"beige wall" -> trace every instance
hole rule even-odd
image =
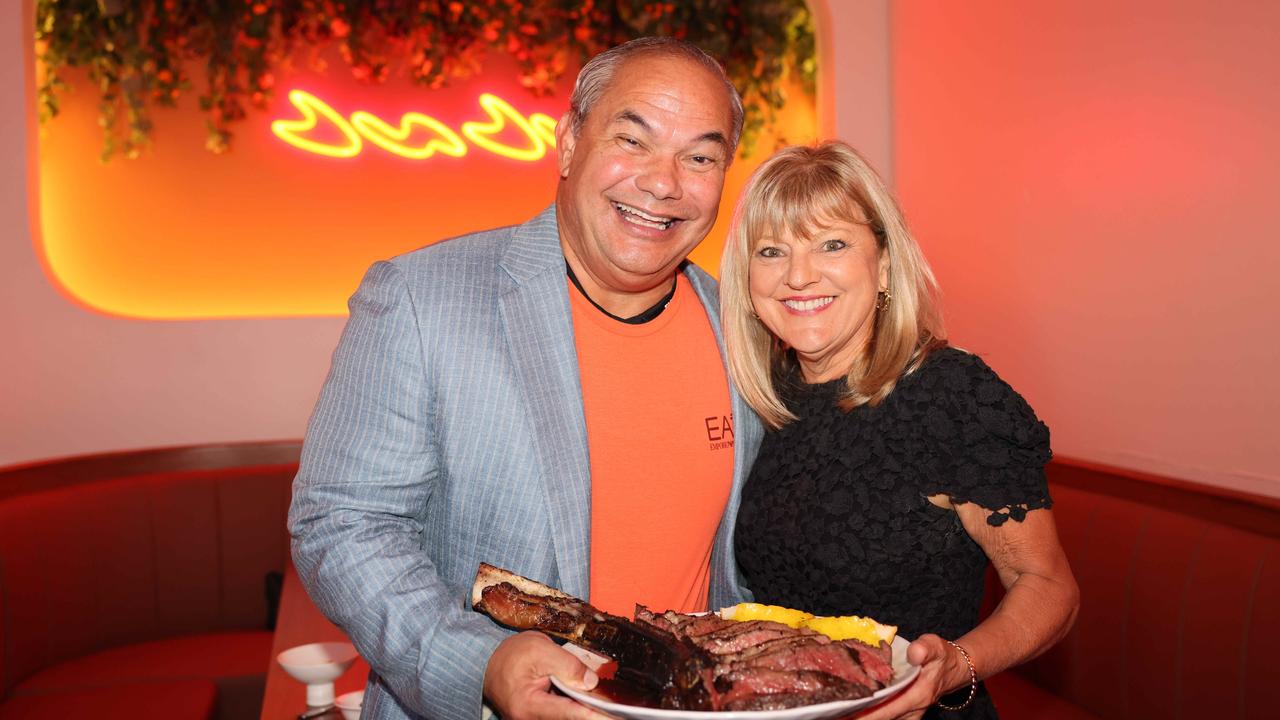
[[[68,302],[48,283],[35,257],[28,214],[28,153],[34,151],[36,137],[29,105],[29,42],[23,35],[30,22],[20,17],[26,2],[0,2],[0,158],[0,295],[0,465],[58,456],[130,448],[244,440],[300,437],[342,325],[341,319],[180,322],[140,322],[96,315]]]
[[[890,2],[886,0],[808,0],[815,17],[819,74],[818,95],[820,123],[825,134],[843,139],[855,145],[888,181],[893,175],[892,101],[891,90]]]
[[[1277,402],[1277,345],[1266,322],[1278,304],[1266,272],[1277,267],[1274,238],[1280,225],[1265,195],[1277,189],[1277,140],[1262,129],[1279,126],[1276,63],[1264,61],[1280,21],[1269,2],[1231,3],[1235,16],[1213,16],[1195,4],[1143,3],[1037,3],[1034,18],[1008,14],[1009,2],[814,2],[820,18],[821,104],[832,133],[855,143],[897,186],[945,287],[949,321],[957,343],[983,354],[1028,397],[1052,427],[1058,453],[1280,495],[1277,456],[1266,414]],[[0,465],[62,455],[138,447],[300,436],[341,327],[340,319],[148,323],[96,316],[65,301],[46,281],[33,253],[27,206],[27,155],[34,143],[20,2],[0,5],[0,157],[0,278],[0,334],[5,349],[0,387]]]

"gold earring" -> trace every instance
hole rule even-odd
[[[886,288],[878,292],[875,307],[879,311],[885,311],[891,306],[892,296],[890,291]]]

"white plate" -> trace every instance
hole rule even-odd
[[[917,675],[919,668],[906,662],[906,652],[909,642],[898,636],[891,645],[893,676],[890,684],[866,698],[837,701],[773,711],[709,711],[671,710],[621,704],[591,692],[582,692],[569,687],[553,677],[551,681],[561,691],[570,697],[601,712],[629,720],[773,720],[816,720],[839,717],[882,702],[904,689]],[[594,669],[609,659],[569,643],[563,646]]]

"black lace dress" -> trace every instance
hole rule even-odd
[[[963,528],[955,512],[934,506],[925,497],[943,493],[955,503],[972,502],[995,512],[987,520],[993,525],[1022,520],[1027,510],[1051,507],[1043,467],[1050,458],[1049,433],[1025,401],[977,357],[949,347],[934,352],[916,372],[904,378],[878,407],[861,406],[846,414],[835,406],[844,381],[813,385],[793,384],[782,396],[799,420],[767,434],[743,493],[735,537],[737,560],[756,601],[804,609],[819,615],[865,615],[899,627],[900,636],[910,639],[928,631],[953,640],[977,625],[988,558]],[[995,708],[983,688],[968,710],[954,713],[931,708],[925,718],[996,718]],[[959,705],[968,694],[967,686],[942,700]]]

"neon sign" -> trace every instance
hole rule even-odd
[[[301,115],[298,119],[281,119],[271,122],[272,132],[283,141],[307,152],[335,158],[351,158],[360,154],[367,142],[395,155],[415,160],[425,160],[438,153],[456,158],[465,156],[469,150],[466,140],[474,147],[513,160],[533,162],[544,157],[548,149],[555,146],[555,119],[543,113],[533,113],[526,118],[500,97],[487,93],[480,95],[478,103],[488,116],[488,121],[470,121],[462,123],[459,133],[433,117],[417,112],[403,114],[396,126],[371,113],[359,109],[346,118],[314,94],[296,89],[289,92],[288,99]],[[510,125],[514,127],[526,142],[523,147],[510,145],[497,139]],[[337,132],[337,139],[328,131],[329,140],[316,139],[316,130],[322,122]],[[430,138],[410,143],[410,138],[416,135],[421,138],[424,131]]]

